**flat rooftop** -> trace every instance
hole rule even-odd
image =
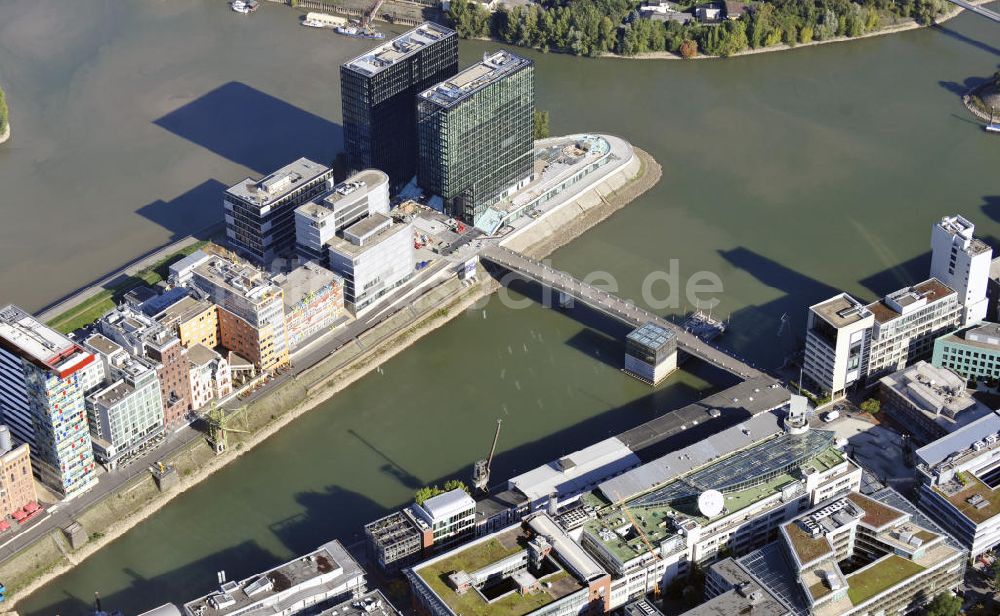
[[[241,613],[256,605],[267,605],[259,613],[281,613],[306,596],[317,595],[325,585],[333,590],[355,577],[364,575],[363,570],[338,541],[332,541],[314,551],[263,573],[254,575],[239,582],[228,582],[215,592],[184,604],[186,613],[193,614],[203,613],[207,616],[224,616],[231,614]]]
[[[812,306],[810,310],[838,329],[854,324],[870,316],[871,312],[860,302],[846,293],[843,293],[830,299]]]
[[[375,590],[316,613],[315,616],[401,616],[401,614],[379,590]]]
[[[930,305],[955,293],[952,289],[934,277],[911,287],[901,289],[880,300],[867,305],[866,308],[874,314],[875,321],[879,323],[887,323],[903,315],[898,312],[887,303],[887,298],[891,296],[896,297],[901,305],[905,306],[926,298],[926,304]]]
[[[119,351],[123,350],[121,346],[108,338],[100,334],[93,334],[84,341],[85,345],[98,353],[109,356]]]
[[[227,189],[227,194],[243,201],[261,206],[269,204],[281,199],[299,187],[329,172],[330,168],[303,157],[281,168],[269,175],[259,180],[255,180],[249,177]]]
[[[412,571],[453,613],[463,616],[484,616],[496,614],[506,616],[523,616],[585,588],[574,576],[564,569],[540,579],[542,583],[538,591],[523,596],[516,591],[488,603],[476,589],[471,589],[462,594],[456,593],[446,582],[449,573],[460,571],[472,573],[527,549],[527,543],[532,537],[532,532],[523,525],[519,524],[509,529],[480,539],[413,567]]]
[[[214,255],[212,258],[196,267],[193,272],[216,287],[224,289],[233,294],[247,299],[256,304],[279,290],[268,278],[265,273],[246,263],[241,262],[237,263]]]
[[[320,220],[334,214],[336,209],[342,202],[353,203],[377,188],[388,183],[388,177],[384,172],[373,169],[366,169],[352,176],[332,189],[313,200],[297,208],[295,212],[313,219]]]
[[[167,324],[184,323],[212,309],[213,304],[207,301],[196,299],[190,296],[185,296],[169,306],[161,312],[155,316],[156,320],[162,324]]]
[[[894,392],[914,409],[947,432],[951,432],[960,427],[993,412],[990,408],[974,398],[966,388],[966,379],[946,368],[933,366],[925,361],[920,361],[908,367],[880,379],[880,386]]]
[[[350,256],[357,256],[371,249],[379,244],[386,239],[398,233],[409,232],[412,228],[410,224],[396,223],[379,232],[375,235],[367,239],[364,245],[357,245],[339,236],[330,239],[327,244],[330,249],[342,254]],[[355,233],[355,227],[366,220],[362,220],[346,230]],[[375,216],[382,216],[377,214]]]
[[[17,306],[9,305],[0,309],[0,344],[9,351],[40,367],[65,375],[93,360],[93,356],[66,337],[45,325]]]
[[[762,586],[733,559],[727,558],[712,566],[712,571],[717,575],[723,576],[734,587],[718,595],[683,613],[682,616],[731,616],[750,613],[754,616],[785,616],[793,612],[778,597]],[[627,616],[654,616],[633,611]]]
[[[189,347],[186,352],[186,357],[190,363],[197,366],[201,366],[222,358],[220,354],[201,343],[197,343]]]
[[[944,342],[950,344],[960,345],[982,349],[996,353],[1000,353],[1000,325],[993,323],[983,323],[976,326],[963,329],[951,334],[942,337]]]
[[[343,67],[366,76],[372,76],[428,47],[432,44],[452,36],[457,36],[455,31],[432,22],[425,22],[419,26],[400,35],[345,63]]]
[[[91,399],[97,403],[107,407],[111,407],[119,403],[135,392],[134,387],[126,382],[121,380],[102,390],[92,395]]]
[[[691,444],[756,415],[781,407],[789,402],[791,394],[771,377],[763,376],[744,381],[685,406],[665,413],[658,417],[619,434],[617,438],[646,462],[669,452]]]
[[[342,278],[333,272],[310,261],[285,274],[279,274],[271,280],[282,289],[284,304],[287,310],[296,306],[306,298],[332,284],[338,284],[342,286],[343,282]]]
[[[485,55],[482,61],[463,70],[453,77],[435,85],[419,94],[419,98],[430,101],[444,108],[452,107],[479,91],[521,68],[530,65],[531,61],[508,51],[502,50],[489,55]]]

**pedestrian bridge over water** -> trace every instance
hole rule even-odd
[[[510,249],[491,244],[480,252],[480,258],[522,276],[527,279],[573,298],[606,315],[635,328],[650,322],[675,333],[678,349],[745,380],[763,376],[762,372],[740,360],[702,340],[673,323],[613,294],[605,292],[570,275]]]

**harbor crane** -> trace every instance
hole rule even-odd
[[[501,428],[502,419],[498,418],[496,430],[488,458],[476,461],[474,465],[472,479],[474,488],[488,493],[488,485],[489,481],[491,464],[494,456]]]
[[[246,413],[247,407],[243,406],[236,409],[227,414],[223,408],[219,407],[213,402],[212,407],[206,414],[205,418],[208,425],[208,440],[217,455],[224,453],[228,447],[228,434],[233,433],[249,433],[249,428]]]

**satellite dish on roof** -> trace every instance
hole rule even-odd
[[[701,514],[708,518],[712,518],[718,515],[722,512],[724,505],[724,497],[722,493],[716,490],[707,490],[699,495],[697,503]]]

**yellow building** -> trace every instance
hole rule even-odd
[[[197,344],[202,344],[211,349],[219,345],[219,321],[218,308],[215,304],[190,297],[186,297],[172,305],[159,314],[156,319],[161,325],[176,332],[183,346],[187,348]]]

